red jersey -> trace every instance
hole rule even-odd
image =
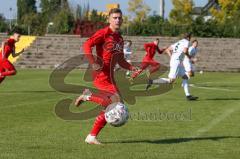
[[[123,39],[119,32],[114,32],[108,27],[105,28],[101,29],[98,31],[84,43],[84,52],[86,55],[91,64],[96,63],[100,64],[102,67],[101,72],[102,72],[107,76],[109,77],[113,75],[113,73],[111,74],[113,71],[116,64],[117,63],[122,67],[131,71],[132,67],[124,58],[123,48],[124,44]],[[96,47],[97,59],[95,60],[92,53],[92,49],[95,45]]]
[[[154,42],[150,43],[148,43],[144,44],[144,47],[147,53],[144,58],[153,59],[153,58],[155,55],[155,54],[157,50],[159,54],[162,54],[163,50],[161,48],[160,50],[158,46],[154,44]]]
[[[5,43],[4,47],[4,51],[3,53],[1,49],[0,54],[0,58],[1,60],[5,59],[9,59],[7,58],[9,57],[11,53],[15,51],[15,40],[11,38],[9,38]]]

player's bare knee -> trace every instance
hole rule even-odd
[[[193,72],[191,72],[191,77],[194,77],[195,75],[195,73]]]
[[[16,75],[17,73],[17,71],[15,70],[10,71],[11,73],[11,75]]]
[[[173,84],[174,83],[176,79],[170,78],[170,84]]]
[[[182,79],[184,79],[188,80],[190,77],[189,76],[185,74],[185,75],[182,76]]]
[[[193,77],[194,75],[195,74],[191,71],[188,72],[189,77]]]
[[[115,94],[110,97],[110,98],[113,104],[114,103],[122,101],[121,100],[119,95],[117,94]]]

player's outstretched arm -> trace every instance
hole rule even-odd
[[[190,60],[191,58],[190,54],[189,56],[188,48],[184,48],[183,52]]]
[[[4,50],[4,49],[6,42],[2,42],[1,48],[2,52],[2,58],[4,58],[4,53],[5,55]]]
[[[100,31],[97,32],[84,43],[83,47],[84,53],[88,59],[90,63],[91,64],[95,63],[95,60],[92,53],[92,48],[98,44],[100,44],[104,42],[104,33]]]
[[[171,46],[169,47],[165,50],[166,55],[167,53],[170,58],[172,55],[172,51],[173,51]]]
[[[120,52],[118,60],[118,64],[123,68],[128,70],[133,71],[135,70],[135,67],[133,66],[125,60],[124,55],[125,54],[121,53]]]
[[[4,47],[6,42],[2,42],[1,49],[4,50]]]
[[[191,58],[191,61],[194,65],[198,60],[198,58],[194,57],[195,58]]]
[[[97,64],[95,60],[92,52],[92,48],[98,44],[99,44],[103,43],[104,39],[104,33],[99,31],[97,32],[84,43],[83,47],[84,53],[87,58],[89,61],[89,62],[92,66],[93,70],[97,70],[96,71],[101,69],[101,66],[98,64]]]
[[[19,56],[21,54],[26,50],[22,49],[20,52],[16,53],[15,50],[12,52],[12,56],[15,57]]]
[[[163,54],[167,48],[168,47],[161,48],[157,47],[157,50],[159,54]]]

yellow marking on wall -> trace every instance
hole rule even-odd
[[[21,36],[20,40],[15,45],[15,52],[17,53],[21,51],[22,51],[22,49],[26,50],[34,41],[36,38],[36,36]],[[8,59],[12,63],[16,62],[19,57],[20,56],[14,57],[13,58],[11,54]]]
[[[114,4],[108,4],[106,5],[107,11],[108,13],[111,9],[116,8],[120,8],[120,5],[116,3]]]
[[[101,15],[108,16],[110,10],[114,8],[120,8],[120,4],[116,3],[112,4],[107,4],[106,7],[106,11],[104,12],[98,12],[98,15]]]

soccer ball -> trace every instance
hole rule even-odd
[[[107,122],[108,123],[113,126],[115,127],[119,127],[125,124],[127,121],[129,117],[128,110],[126,106],[122,103],[118,102],[119,103],[113,103],[109,105],[106,109],[105,114],[105,118]]]

